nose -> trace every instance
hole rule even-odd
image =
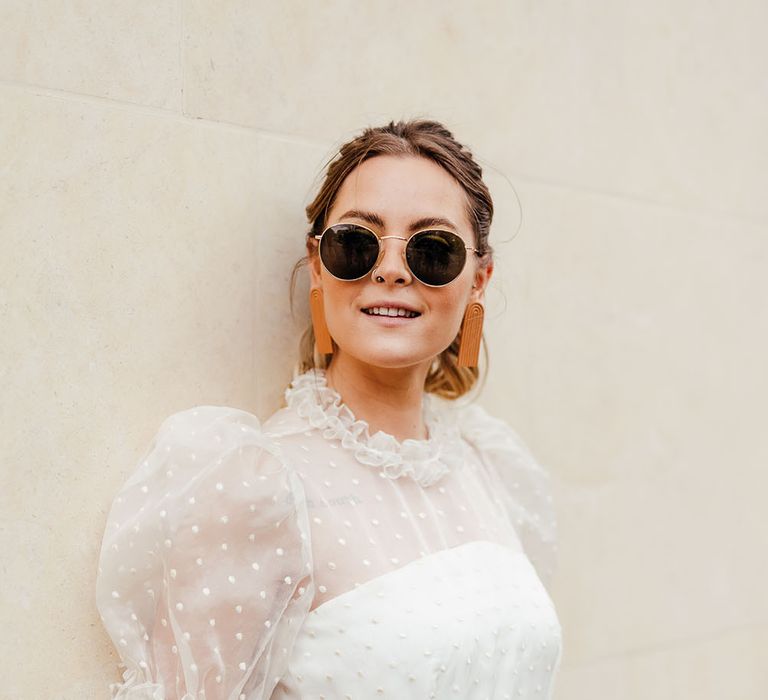
[[[375,282],[378,276],[382,277],[387,284],[408,284],[412,283],[412,277],[406,263],[405,254],[405,248],[407,240],[399,236],[381,236],[382,251],[377,265],[372,272],[372,278]]]

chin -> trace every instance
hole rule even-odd
[[[385,349],[380,346],[373,348],[354,348],[347,352],[358,360],[372,366],[393,369],[413,366],[430,360],[441,351],[428,348],[396,348],[394,343],[390,343]]]

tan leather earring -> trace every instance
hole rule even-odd
[[[466,307],[461,329],[461,337],[458,355],[458,366],[463,367],[474,367],[478,366],[478,360],[484,317],[484,308],[482,304],[478,302],[472,302]]]
[[[325,354],[333,354],[333,349],[332,340],[326,324],[323,302],[323,293],[321,288],[312,288],[310,291],[310,309],[316,344],[318,352]]]

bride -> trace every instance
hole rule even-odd
[[[96,583],[96,600],[101,619],[125,666],[122,682],[111,685],[113,698],[136,700],[257,700],[297,698],[550,698],[562,653],[560,624],[548,591],[555,566],[556,529],[549,477],[512,428],[467,398],[478,380],[484,294],[493,272],[493,252],[488,240],[494,205],[473,155],[438,121],[414,120],[368,129],[343,146],[328,167],[323,184],[308,209],[307,255],[294,269],[308,268],[311,318],[284,404],[263,423],[246,410],[225,406],[200,405],[169,416],[115,498],[106,523]]]

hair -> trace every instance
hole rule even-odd
[[[466,195],[466,212],[473,229],[481,267],[485,267],[493,258],[493,250],[488,241],[493,214],[493,202],[488,188],[482,178],[482,170],[469,149],[459,143],[445,126],[435,120],[414,119],[389,123],[385,126],[367,128],[359,135],[341,146],[337,154],[326,162],[327,170],[324,180],[315,198],[305,209],[310,226],[305,242],[308,254],[300,259],[292,270],[290,288],[290,303],[293,310],[295,279],[300,269],[308,264],[317,253],[317,240],[313,237],[325,230],[327,216],[345,179],[358,166],[366,160],[380,155],[401,156],[416,156],[426,158],[441,166],[461,185]],[[459,367],[457,363],[461,334],[461,329],[449,346],[435,357],[425,380],[424,390],[452,401],[469,392],[478,382],[480,371],[478,367]],[[299,371],[328,367],[333,355],[317,353],[315,343],[314,329],[310,322],[299,341]],[[488,348],[483,334],[482,342],[485,364],[484,383],[488,365]]]

